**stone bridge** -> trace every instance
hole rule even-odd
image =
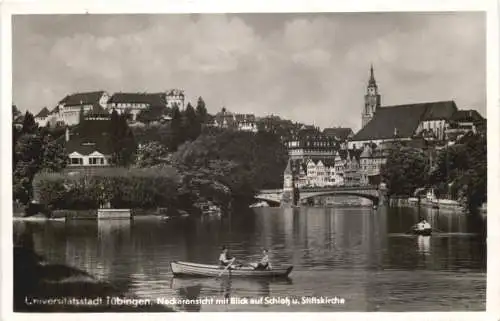
[[[351,196],[356,196],[369,199],[375,204],[379,205],[386,202],[385,191],[380,190],[378,186],[370,186],[346,186],[324,187],[320,187],[300,188],[299,190],[297,202],[311,198],[321,196],[338,196],[342,195]],[[281,204],[283,197],[283,189],[275,189],[273,190],[261,190],[255,197],[256,199],[265,201],[276,204]]]

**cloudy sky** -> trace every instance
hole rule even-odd
[[[481,13],[463,13],[373,13],[261,14],[147,15],[46,15],[13,17],[13,101],[22,110],[37,112],[45,106],[52,108],[68,93],[99,90],[128,92],[161,91],[171,88],[184,88],[189,100],[195,103],[198,96],[203,96],[210,112],[218,112],[223,106],[232,111],[260,115],[273,114],[322,127],[343,126],[359,129],[364,96],[372,62],[382,98],[382,105],[389,105],[453,99],[461,109],[477,109],[486,117],[486,80],[485,15]]]

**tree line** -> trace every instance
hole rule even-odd
[[[416,196],[415,191],[420,188],[433,189],[437,198],[450,198],[458,201],[466,208],[473,211],[487,201],[487,139],[485,135],[468,133],[455,144],[441,148],[435,156],[429,153],[431,149],[412,148],[401,144],[391,149],[386,162],[381,169],[382,180],[387,183],[390,195],[407,197]]]
[[[178,207],[187,208],[196,202],[211,201],[227,207],[232,203],[250,202],[258,189],[282,186],[282,170],[286,166],[287,154],[278,134],[266,131],[255,133],[231,131],[209,128],[205,126],[210,118],[204,100],[200,97],[195,108],[189,103],[182,112],[177,106],[173,106],[170,112],[171,121],[163,124],[159,123],[141,127],[129,127],[127,113],[119,115],[115,110],[111,114],[109,124],[109,137],[112,150],[111,163],[118,167],[128,168],[133,172],[126,172],[131,176],[126,183],[130,191],[122,190],[120,183],[109,192],[115,204],[128,204],[136,206],[151,206],[150,196],[143,202],[131,196],[125,200],[124,195],[144,195],[142,189],[149,185],[141,175],[135,175],[134,168],[138,170],[152,168],[173,168],[179,179],[168,176],[162,184],[178,184],[170,197],[162,200],[158,206],[164,206],[165,200]],[[43,128],[38,127],[32,114],[26,112],[22,129],[13,128],[15,199],[26,205],[32,198],[33,177],[44,169],[55,172],[65,169],[67,162],[67,154],[64,148],[64,131],[59,128]],[[70,184],[61,182],[63,175],[57,180],[46,179],[46,183],[41,183],[44,201],[56,206],[81,208],[85,204],[97,204],[97,196],[82,184],[106,182],[109,190],[111,182],[117,182],[117,178],[87,179],[74,181]],[[76,128],[83,132],[92,132],[92,122],[86,122],[84,115],[80,115],[80,122]],[[71,190],[67,190],[62,186],[73,186]],[[173,171],[167,170],[156,173],[169,173]],[[153,182],[155,177],[146,178]],[[138,118],[146,116],[139,114]],[[51,131],[57,135],[50,135]]]

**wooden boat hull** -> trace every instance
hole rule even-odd
[[[432,233],[432,229],[424,229],[422,230],[413,230],[413,234],[417,235],[430,236]]]
[[[224,269],[217,265],[209,265],[186,262],[176,261],[171,263],[171,269],[174,276],[208,277],[218,277]],[[245,267],[230,269],[221,274],[233,277],[269,278],[286,277],[291,273],[293,266],[288,266],[290,267],[270,270],[262,270],[264,271],[255,270],[250,267]]]

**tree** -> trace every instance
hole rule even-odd
[[[68,157],[65,151],[64,145],[62,143],[55,140],[50,141],[46,141],[44,144],[44,150],[42,156],[40,168],[42,169],[46,169],[50,171],[58,172],[65,168],[68,161]]]
[[[440,194],[450,193],[449,197],[456,199],[465,207],[471,210],[481,206],[487,199],[487,146],[486,137],[481,135],[467,135],[457,144],[441,150],[430,176],[429,183],[437,189]]]
[[[204,124],[207,122],[207,118],[208,114],[205,103],[202,97],[200,96],[198,99],[196,109],[196,115],[200,123],[200,124]]]
[[[175,104],[172,108],[172,112],[170,126],[171,131],[170,138],[170,142],[168,148],[169,150],[173,151],[177,150],[177,147],[185,140],[182,136],[182,116],[180,111],[177,105]]]
[[[165,146],[157,142],[153,141],[141,145],[138,149],[137,156],[137,160],[136,165],[139,167],[149,167],[168,162],[168,151]]]
[[[125,115],[119,115],[114,109],[111,115],[110,125],[111,127],[110,133],[110,137],[112,148],[112,155],[111,162],[118,166],[124,166],[126,167],[130,165],[134,162],[137,147],[134,136],[131,129],[129,127]]]
[[[181,141],[189,140],[193,140],[197,138],[201,131],[201,125],[194,109],[190,103],[188,103],[184,112],[182,136],[183,140]]]
[[[22,131],[21,129],[22,134],[33,134],[37,132],[38,126],[35,120],[33,115],[29,112],[27,111],[25,114],[23,122]]]
[[[41,137],[36,133],[33,134],[23,134],[17,141],[13,149],[13,158],[14,162],[13,171],[13,196],[14,200],[19,200],[21,203],[26,204],[32,199],[32,182],[35,174],[39,171],[43,152],[43,143]]]
[[[409,147],[405,147],[400,145],[395,145],[390,151],[386,162],[381,169],[381,176],[384,182],[386,183],[389,190],[389,195],[409,196],[413,194],[416,188],[425,186],[427,182],[427,174],[429,170],[429,163],[428,159],[423,151],[419,149]]]
[[[12,107],[12,119],[14,120],[20,116],[21,116],[21,112],[19,110],[16,105],[13,104]]]

